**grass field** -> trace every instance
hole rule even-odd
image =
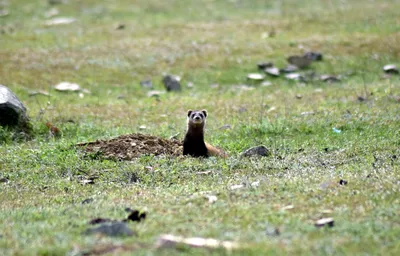
[[[12,89],[25,104],[33,124],[34,136],[33,140],[15,140],[15,133],[0,127],[0,255],[71,255],[96,254],[95,249],[123,245],[121,249],[108,253],[157,255],[178,254],[299,255],[399,255],[400,248],[400,76],[385,77],[382,68],[386,63],[400,64],[400,1],[326,0],[299,1],[245,0],[171,0],[67,1],[63,4],[49,5],[47,1],[3,0],[0,6],[8,15],[0,17],[0,83]],[[139,132],[167,138],[176,134],[182,139],[186,128],[186,110],[204,108],[209,112],[205,140],[226,150],[231,157],[224,159],[201,159],[145,156],[130,162],[89,159],[74,147],[75,143],[110,138],[120,135]],[[256,64],[261,61],[271,61],[282,68],[290,55],[303,54],[307,49],[324,53],[324,61],[313,63],[309,69],[319,74],[343,75],[342,82],[329,84],[317,80],[305,84],[280,78],[267,78],[273,84],[265,87],[248,83],[247,73],[258,72]],[[127,224],[138,236],[115,238],[84,234],[90,220],[97,217],[121,219],[126,217],[125,207],[148,212],[145,222]],[[172,234],[187,237],[197,236],[238,242],[240,249],[231,251],[186,248],[156,249],[154,245],[161,234]],[[156,90],[163,90],[162,73],[181,75],[183,88],[181,92],[162,94],[158,100],[147,96],[148,90],[140,86],[140,81],[151,78]],[[76,93],[56,92],[52,87],[62,81],[75,82],[92,93],[80,96]],[[272,150],[270,157],[243,159],[239,154],[246,149],[261,144]],[[54,7],[60,13],[55,17],[72,17],[77,20],[69,25],[46,26],[47,14]],[[49,138],[46,121],[54,123],[64,133],[60,139]],[[316,228],[313,223],[323,217],[334,217],[334,227]],[[30,95],[35,90],[45,90],[52,96]],[[81,180],[96,176],[94,184],[82,185]],[[204,195],[215,195],[218,200],[211,204]],[[237,85],[250,84],[254,90],[244,90]],[[88,204],[80,203],[89,198],[94,200]],[[240,189],[230,189],[239,184],[245,185]],[[115,29],[120,24],[125,24],[125,29]],[[220,129],[229,124],[232,129]],[[341,179],[348,183],[339,185]],[[270,230],[279,229],[279,234]]]

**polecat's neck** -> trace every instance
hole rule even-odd
[[[188,124],[187,131],[186,135],[192,137],[198,137],[204,139],[204,123],[200,124]]]

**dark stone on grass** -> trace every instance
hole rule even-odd
[[[126,25],[125,27],[125,24],[121,24],[123,23],[119,24],[116,26],[116,30],[121,30],[125,29]]]
[[[180,91],[181,89],[180,78],[176,76],[170,75],[165,75],[162,81],[167,91]]]
[[[0,84],[0,125],[2,126],[17,127],[21,128],[26,127],[29,121],[26,113],[26,109],[22,102],[18,98],[9,88],[5,86]]]
[[[362,96],[358,96],[357,99],[359,102],[363,102],[367,100],[366,98]]]
[[[280,231],[279,228],[273,226],[269,224],[268,223],[265,231],[265,233],[266,235],[272,237],[278,236],[280,235]]]
[[[323,59],[323,55],[319,52],[315,52],[309,51],[311,52],[306,52],[304,55],[304,57],[314,61],[322,61]]]
[[[147,212],[141,212],[137,210],[131,210],[126,220],[126,221],[139,222],[140,222],[145,219],[147,214],[145,213]]]
[[[257,64],[257,67],[261,70],[265,70],[266,68],[270,68],[274,66],[272,62],[261,62]]]
[[[308,67],[312,62],[312,60],[303,56],[290,56],[287,60],[289,63],[299,68],[299,69],[303,69]]]
[[[346,180],[340,179],[339,184],[342,185],[347,185],[348,183]]]
[[[107,223],[95,228],[86,229],[85,234],[89,235],[94,234],[103,234],[103,235],[115,237],[120,236],[132,236],[136,234],[123,222],[114,222],[110,223]]]
[[[1,178],[0,179],[0,183],[8,183],[9,181],[9,179],[5,177]]]
[[[399,70],[396,65],[390,64],[389,65],[385,65],[383,68],[383,71],[388,74],[398,74],[400,73]]]
[[[241,155],[243,157],[261,156],[269,156],[271,154],[269,149],[262,145],[254,147],[253,147],[244,151]]]
[[[83,204],[89,204],[93,202],[95,200],[91,198],[88,198],[84,200],[80,203]]]
[[[112,220],[107,218],[96,218],[94,219],[93,219],[88,222],[90,225],[94,225],[103,223],[112,222]]]

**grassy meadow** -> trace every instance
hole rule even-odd
[[[326,0],[242,0],[150,0],[86,1],[70,0],[54,5],[44,0],[1,0],[0,9],[9,13],[0,17],[0,83],[12,89],[26,106],[33,125],[33,140],[24,140],[8,128],[0,128],[0,255],[97,255],[97,248],[121,248],[104,252],[121,255],[215,254],[254,255],[399,255],[400,248],[400,75],[385,76],[381,67],[392,63],[400,66],[400,1]],[[114,161],[88,158],[73,146],[77,143],[112,138],[123,134],[142,133],[168,138],[177,134],[180,140],[185,134],[187,109],[208,109],[206,141],[223,149],[231,156],[225,159],[214,158],[202,159],[144,156],[133,161]],[[305,83],[267,76],[272,85],[264,86],[246,79],[247,74],[257,72],[257,62],[272,61],[277,67],[284,67],[288,56],[301,54],[309,50],[322,52],[324,61],[312,63],[307,73],[341,75],[340,83],[327,83],[315,80]],[[145,222],[127,224],[138,235],[131,237],[112,237],[84,234],[92,218],[125,219],[127,207],[147,212]],[[237,242],[241,248],[233,250],[179,247],[159,250],[154,245],[161,234],[172,234],[187,237],[197,236]],[[181,76],[182,91],[164,93],[158,98],[148,96],[149,89],[141,87],[140,81],[151,79],[155,90],[164,91],[162,79],[164,73]],[[241,151],[257,145],[264,145],[271,150],[271,156],[259,158],[240,158]],[[52,87],[63,81],[74,82],[91,93],[60,93]],[[70,17],[76,19],[72,24],[48,26],[44,22],[56,17]],[[331,216],[335,222],[333,227],[315,228],[314,221]],[[62,131],[61,138],[51,138],[45,123],[49,121]],[[82,180],[95,177],[94,184],[82,184]],[[36,91],[45,91],[51,95],[31,95]],[[216,202],[208,202],[209,195],[217,196]],[[82,204],[85,199],[93,199],[90,203]]]

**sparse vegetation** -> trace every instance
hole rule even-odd
[[[185,237],[198,236],[238,242],[242,247],[231,254],[397,255],[400,250],[400,189],[400,118],[399,114],[400,76],[385,77],[381,68],[388,63],[399,64],[400,43],[399,1],[295,1],[228,0],[194,1],[121,0],[117,1],[69,0],[65,4],[49,5],[47,1],[5,1],[1,6],[10,13],[0,18],[0,82],[14,91],[27,107],[32,121],[34,139],[21,141],[10,129],[0,128],[0,255],[73,255],[122,244],[121,254],[203,254],[211,252],[203,249],[153,249],[159,235],[169,233]],[[185,130],[186,110],[202,108],[209,111],[206,135],[207,141],[222,148],[231,155],[226,159],[204,159],[144,156],[132,161],[113,161],[87,157],[73,145],[138,132],[168,138],[177,134],[181,140]],[[252,90],[244,90],[235,86],[248,83],[246,74],[257,72],[257,62],[271,61],[281,68],[289,55],[302,54],[307,50],[316,50],[324,53],[324,61],[313,63],[310,69],[318,74],[344,75],[341,82],[331,84],[315,81],[305,84],[280,78],[267,78],[273,85],[263,87],[254,82]],[[126,206],[148,212],[145,221],[127,224],[139,235],[134,237],[112,238],[84,234],[90,220],[97,217],[124,219]],[[140,87],[140,80],[152,79],[155,90],[164,90],[161,82],[163,72],[182,76],[183,91],[162,94],[157,98],[147,96],[148,89]],[[69,25],[45,26],[46,14],[51,8],[57,8],[60,17],[72,17],[77,20]],[[255,159],[245,159],[238,157],[243,150],[261,144],[271,150],[271,156]],[[91,92],[82,94],[57,92],[52,87],[63,80],[75,83]],[[313,223],[322,217],[334,217],[334,227],[316,228]],[[60,138],[49,136],[48,120],[63,132]],[[29,94],[39,90],[48,91],[51,96]],[[212,203],[203,195],[215,195],[218,199]],[[211,253],[222,254],[228,253],[221,249]],[[94,199],[90,203],[81,204],[87,198]],[[245,185],[232,191],[232,185]],[[93,185],[81,181],[92,179]],[[219,129],[229,124],[231,129]],[[185,86],[193,82],[193,89]]]

